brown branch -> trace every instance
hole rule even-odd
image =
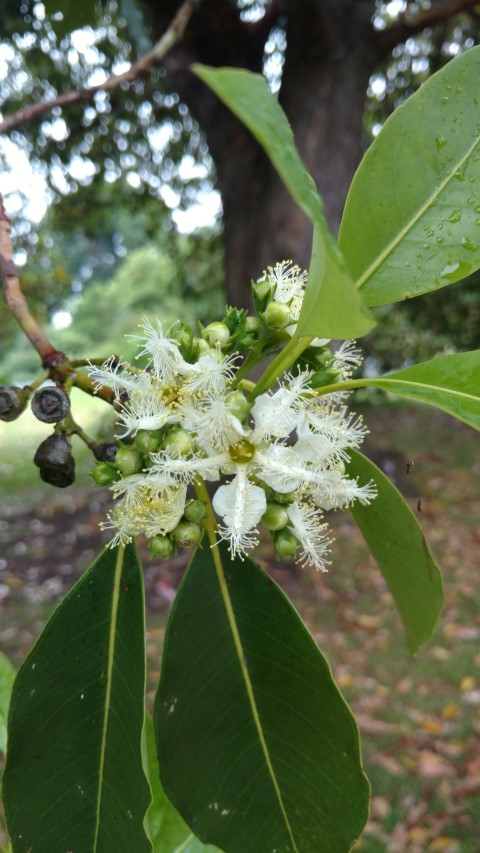
[[[148,75],[154,70],[172,47],[182,36],[193,13],[203,0],[185,0],[174,17],[167,30],[150,51],[141,57],[123,74],[113,74],[105,82],[89,87],[64,93],[53,99],[28,106],[6,117],[0,124],[0,133],[6,133],[19,126],[37,119],[55,108],[89,100],[99,91],[111,91],[126,83],[130,83]]]
[[[30,312],[26,299],[22,292],[17,270],[13,261],[13,248],[10,235],[10,223],[3,207],[3,200],[0,195],[0,269],[3,279],[5,301],[8,308],[23,330],[40,356],[43,361],[53,355],[56,351],[43,332]]]
[[[110,404],[114,402],[113,390],[104,386],[95,391],[95,385],[87,375],[78,372],[74,369],[75,363],[71,364],[65,354],[58,351],[50,342],[30,312],[27,301],[22,291],[17,270],[13,261],[13,249],[10,233],[10,223],[4,209],[3,200],[0,194],[0,272],[3,279],[4,297],[7,307],[17,321],[39,355],[51,378],[63,384],[68,378],[76,386],[86,393],[100,397]]]
[[[377,38],[381,54],[385,56],[398,44],[428,28],[432,27],[439,23],[447,21],[452,17],[463,12],[467,13],[474,7],[479,5],[479,0],[439,0],[426,10],[414,16],[405,14],[394,24],[384,30],[377,32]]]

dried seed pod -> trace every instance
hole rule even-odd
[[[28,398],[27,393],[21,388],[10,386],[0,386],[0,420],[8,422],[16,419],[23,411],[26,405]]]
[[[54,434],[50,436],[42,442],[38,448],[34,457],[34,463],[40,470],[40,476],[46,482],[60,488],[64,488],[72,484],[75,479],[75,464],[70,445],[64,436]]]
[[[70,410],[70,401],[68,396],[64,390],[55,386],[46,386],[35,391],[31,403],[32,410],[35,416],[41,421],[47,423],[55,423],[66,417]]]

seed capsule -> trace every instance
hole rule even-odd
[[[47,423],[55,423],[65,418],[70,410],[70,401],[68,396],[62,388],[58,388],[54,386],[47,386],[36,390],[32,398],[31,405],[34,415],[41,421]]]
[[[64,436],[54,434],[50,436],[42,442],[38,448],[34,457],[34,463],[40,470],[40,476],[45,482],[63,489],[73,483],[75,479],[75,464],[70,445]]]
[[[7,422],[12,421],[19,417],[26,405],[28,397],[26,393],[21,388],[10,386],[0,387],[0,420]]]

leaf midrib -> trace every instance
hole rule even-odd
[[[93,844],[93,851],[97,850],[98,837],[100,826],[100,815],[103,790],[106,748],[113,675],[113,665],[115,646],[119,599],[120,583],[125,550],[125,546],[121,545],[118,550],[113,579],[112,600],[107,661],[107,675],[105,695],[105,702],[100,750],[99,779],[95,818],[95,828]]]
[[[210,537],[212,546],[211,548],[215,569],[229,624],[238,660],[245,686],[255,726],[266,764],[285,824],[293,846],[294,853],[300,853],[295,841],[293,832],[283,800],[282,794],[273,767],[261,724],[260,716],[255,699],[253,686],[246,666],[244,662],[244,651],[232,603],[224,573],[222,561],[215,537]]]
[[[395,237],[379,255],[356,282],[356,286],[359,290],[389,256],[417,223],[439,195],[447,186],[454,177],[459,168],[467,161],[480,141],[480,136],[477,135],[474,141],[466,153],[452,169],[450,173],[428,198],[422,207],[420,207],[416,215],[411,218]]]
[[[436,392],[440,392],[452,395],[453,396],[462,397],[473,402],[480,403],[480,397],[461,391],[446,386],[434,385],[416,380],[399,379],[392,377],[393,378],[384,377],[376,379],[370,379],[364,384],[372,384],[380,386],[393,384],[394,385],[401,385],[416,386],[420,389],[427,389]]]

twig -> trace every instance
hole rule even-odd
[[[156,43],[152,49],[141,57],[124,74],[112,74],[105,82],[89,87],[64,93],[50,100],[31,105],[20,110],[5,118],[0,124],[0,133],[6,133],[21,125],[32,121],[49,112],[56,107],[60,107],[83,101],[89,100],[99,91],[111,91],[126,83],[131,83],[151,73],[177,41],[181,38],[194,11],[200,4],[202,0],[185,0],[179,9],[165,33]]]
[[[42,359],[42,363],[57,352],[50,342],[30,312],[27,302],[22,292],[17,270],[13,260],[13,248],[10,235],[10,223],[4,209],[3,200],[0,194],[0,270],[3,278],[5,303]]]

